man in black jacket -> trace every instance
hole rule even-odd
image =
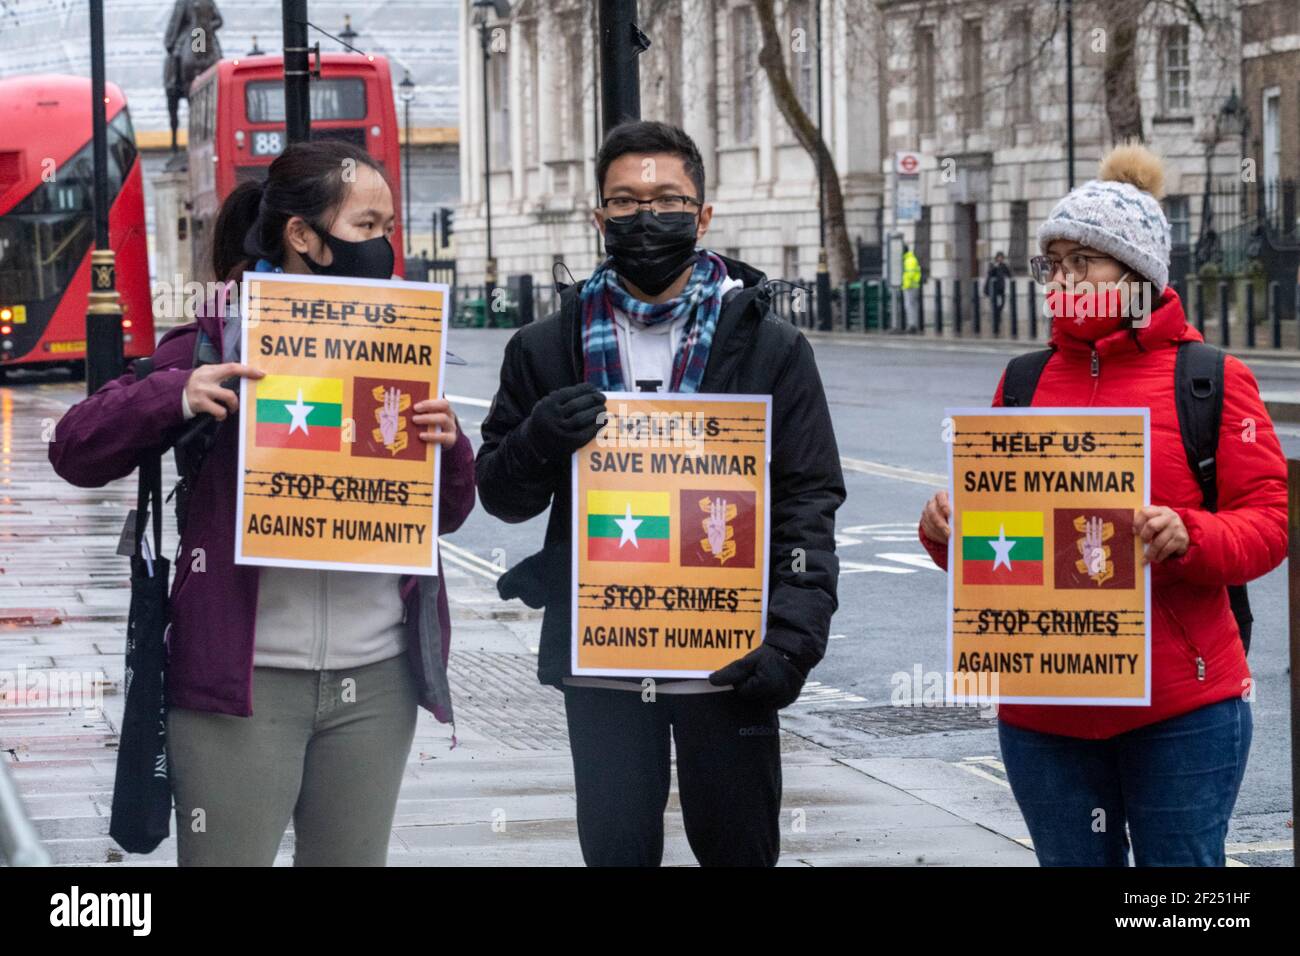
[[[595,217],[610,257],[584,285],[566,290],[558,313],[518,331],[505,348],[499,389],[484,423],[477,463],[478,492],[486,511],[508,522],[524,521],[550,508],[544,549],[501,576],[500,593],[545,609],[539,652],[539,680],[563,689],[574,765],[580,843],[588,865],[659,865],[663,849],[663,816],[670,788],[670,737],[675,743],[683,818],[690,846],[703,865],[774,865],[779,854],[780,771],[778,710],[796,700],[809,672],[825,654],[831,617],[837,606],[833,516],[846,495],[831,420],[811,347],[798,330],[771,314],[766,276],[744,264],[697,248],[713,211],[704,201],[704,170],[697,148],[684,131],[661,123],[631,122],[612,129],[597,159],[597,177],[603,202]],[[771,395],[769,596],[765,639],[758,648],[703,680],[647,681],[572,676],[570,668],[571,455],[597,435],[605,397],[594,382],[606,389]],[[613,288],[606,300],[623,304],[610,315],[589,293]]]
[[[999,328],[1001,314],[1006,302],[1007,285],[1011,278],[1011,271],[1005,260],[1004,254],[999,250],[989,267],[984,285],[984,293],[989,298],[993,317],[993,325],[995,329]]]

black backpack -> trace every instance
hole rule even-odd
[[[1204,342],[1180,342],[1175,365],[1175,395],[1180,428],[1189,466],[1201,488],[1204,507],[1213,513],[1217,508],[1216,458],[1223,404],[1225,352]],[[1031,404],[1041,373],[1055,349],[1049,348],[1017,356],[1007,365],[1003,387],[1003,405],[1010,407],[1027,407]],[[1245,651],[1249,651],[1253,621],[1246,585],[1227,585],[1230,603]]]

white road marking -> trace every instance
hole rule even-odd
[[[840,575],[863,573],[912,574],[916,573],[916,569],[888,565],[840,560]]]
[[[484,408],[491,408],[491,401],[478,398],[449,394],[444,395],[450,401],[454,403],[467,405]]]
[[[879,534],[894,535],[903,535],[905,540],[912,540],[916,539],[917,526],[916,522],[887,522],[855,525],[840,529],[843,533],[851,535]]]
[[[946,488],[949,480],[943,475],[905,468],[857,458],[841,457],[841,464],[844,469],[867,474],[939,488]]]
[[[984,767],[990,767],[1005,774],[1005,768],[1001,761],[992,756],[975,756],[963,758],[960,762],[953,763],[954,765],[975,775],[998,785],[1006,789],[1011,789],[1007,780],[990,772]]]
[[[807,681],[795,705],[810,704],[819,705],[829,703],[844,702],[865,703],[866,699],[831,686],[822,684],[816,681]]]
[[[909,565],[925,570],[931,570],[947,574],[935,564],[928,554],[886,552],[877,554],[876,557]]]
[[[989,755],[982,755],[963,758],[963,760],[970,763],[979,764],[992,768],[1005,775],[1006,771],[1004,763],[999,758]]]
[[[453,544],[445,540],[440,539],[439,546],[445,561],[462,569],[496,581],[503,572],[502,568],[482,558],[470,551]]]

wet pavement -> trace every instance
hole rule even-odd
[[[123,646],[129,595],[127,560],[114,552],[135,492],[134,476],[98,489],[77,489],[58,479],[48,464],[46,443],[59,416],[84,394],[83,385],[50,380],[0,386],[0,760],[14,779],[36,828],[56,865],[172,865],[176,859],[174,837],[148,855],[124,854],[107,835],[122,704]],[[395,865],[581,865],[574,818],[573,781],[560,694],[534,679],[539,614],[497,598],[490,564],[453,540],[474,544],[473,528],[444,545],[453,620],[452,684],[458,708],[457,747],[451,749],[451,730],[422,710],[393,826],[389,863]],[[909,864],[960,865],[1033,865],[1032,853],[1015,840],[934,802],[882,781],[831,749],[793,733],[784,733],[783,865]],[[667,814],[666,864],[691,865],[675,785]],[[800,706],[830,706],[859,699],[812,681]],[[292,828],[285,836],[277,863],[292,863]],[[168,460],[163,482],[169,488],[174,476]],[[174,533],[164,542],[167,553],[174,551]],[[471,417],[476,406],[466,405],[461,417]]]

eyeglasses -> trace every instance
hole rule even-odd
[[[698,200],[684,195],[662,195],[649,200],[641,200],[630,197],[617,197],[603,200],[601,204],[608,217],[617,220],[634,218],[642,206],[647,206],[655,217],[678,214],[689,211],[688,207],[701,207],[702,203]]]
[[[1058,269],[1063,270],[1064,276],[1076,282],[1085,280],[1088,272],[1088,262],[1094,260],[1113,261],[1113,257],[1102,255],[1087,255],[1073,251],[1062,257],[1043,255],[1030,257],[1029,264],[1032,277],[1041,284],[1048,284]]]

